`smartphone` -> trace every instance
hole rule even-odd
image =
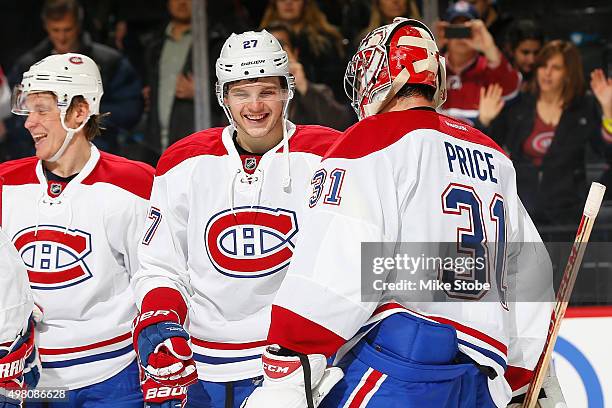
[[[453,24],[446,27],[445,32],[445,38],[449,39],[471,38],[472,35],[471,28],[462,24]]]

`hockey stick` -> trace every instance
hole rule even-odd
[[[537,364],[523,404],[523,408],[535,408],[540,390],[551,359],[555,343],[560,329],[561,323],[566,311],[587,244],[596,218],[600,208],[606,188],[600,183],[592,182],[580,223],[562,278],[556,298],[556,303],[553,312],[544,349]]]

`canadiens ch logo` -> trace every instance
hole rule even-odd
[[[81,57],[77,56],[73,56],[69,58],[69,61],[73,64],[78,65],[83,64],[83,59]]]
[[[28,275],[32,289],[60,289],[78,284],[92,277],[91,273],[84,259],[91,253],[91,235],[81,230],[71,229],[66,231],[64,227],[49,225],[40,225],[36,233],[36,227],[29,227],[22,230],[13,237],[13,242],[28,270]]]
[[[265,276],[283,269],[289,264],[295,244],[292,240],[298,232],[298,226],[296,214],[292,211],[278,208],[274,209],[262,207],[238,207],[232,211],[226,210],[214,215],[207,223],[205,233],[205,241],[207,253],[214,267],[221,273],[228,276],[242,278],[251,278]]]

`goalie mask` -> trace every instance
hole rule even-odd
[[[427,26],[416,20],[397,17],[391,24],[375,29],[362,40],[357,52],[347,66],[344,81],[345,92],[351,101],[352,106],[360,120],[380,112],[405,84],[420,84],[429,86],[435,89],[434,102],[436,108],[442,105],[446,98],[446,82],[445,59],[440,55],[432,33]]]
[[[18,115],[28,115],[32,113],[53,108],[53,106],[45,106],[34,102],[33,94],[50,93],[55,96],[54,103],[60,111],[60,119],[62,127],[66,130],[67,134],[61,147],[48,161],[56,161],[61,157],[75,133],[83,128],[91,116],[99,114],[100,101],[103,94],[102,82],[99,70],[95,62],[91,58],[80,54],[69,53],[49,56],[31,66],[29,70],[23,74],[23,80],[14,88],[11,104],[11,111]],[[65,122],[66,113],[72,101],[75,96],[82,96],[88,104],[88,116],[77,129],[68,128]]]

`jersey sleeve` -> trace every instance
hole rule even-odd
[[[0,229],[0,344],[13,341],[18,335],[27,325],[29,317],[33,309],[33,299],[26,271],[22,261],[17,251],[13,246],[8,237]]]
[[[114,213],[109,215],[106,221],[106,233],[110,244],[118,255],[120,261],[123,265],[130,277],[133,277],[139,267],[138,256],[138,243],[145,223],[148,206],[148,200],[138,196],[132,195],[124,204],[120,210]]]
[[[532,378],[534,369],[542,352],[545,343],[552,312],[554,297],[552,285],[552,264],[548,253],[538,233],[536,228],[518,197],[518,224],[514,234],[513,241],[510,248],[517,249],[510,256],[510,269],[514,274],[511,281],[514,292],[509,306],[510,316],[510,332],[508,352],[508,367],[506,373],[506,378],[515,394],[521,394]]]
[[[362,300],[360,262],[361,242],[373,242],[396,241],[398,236],[397,225],[396,190],[390,164],[382,157],[367,156],[359,159],[325,159],[320,169],[315,172],[312,180],[313,192],[308,202],[303,229],[300,234],[288,273],[282,284],[273,304],[269,341],[298,352],[307,354],[316,353],[330,355],[351,338],[373,313],[382,292],[368,293],[367,303]]]
[[[144,229],[138,245],[138,252],[139,268],[132,280],[132,284],[136,298],[137,304],[140,307],[145,296],[155,288],[168,288],[177,290],[186,300],[191,292],[187,267],[187,221],[188,217],[187,202],[187,192],[184,186],[188,185],[189,176],[182,173],[180,169],[155,177]]]

